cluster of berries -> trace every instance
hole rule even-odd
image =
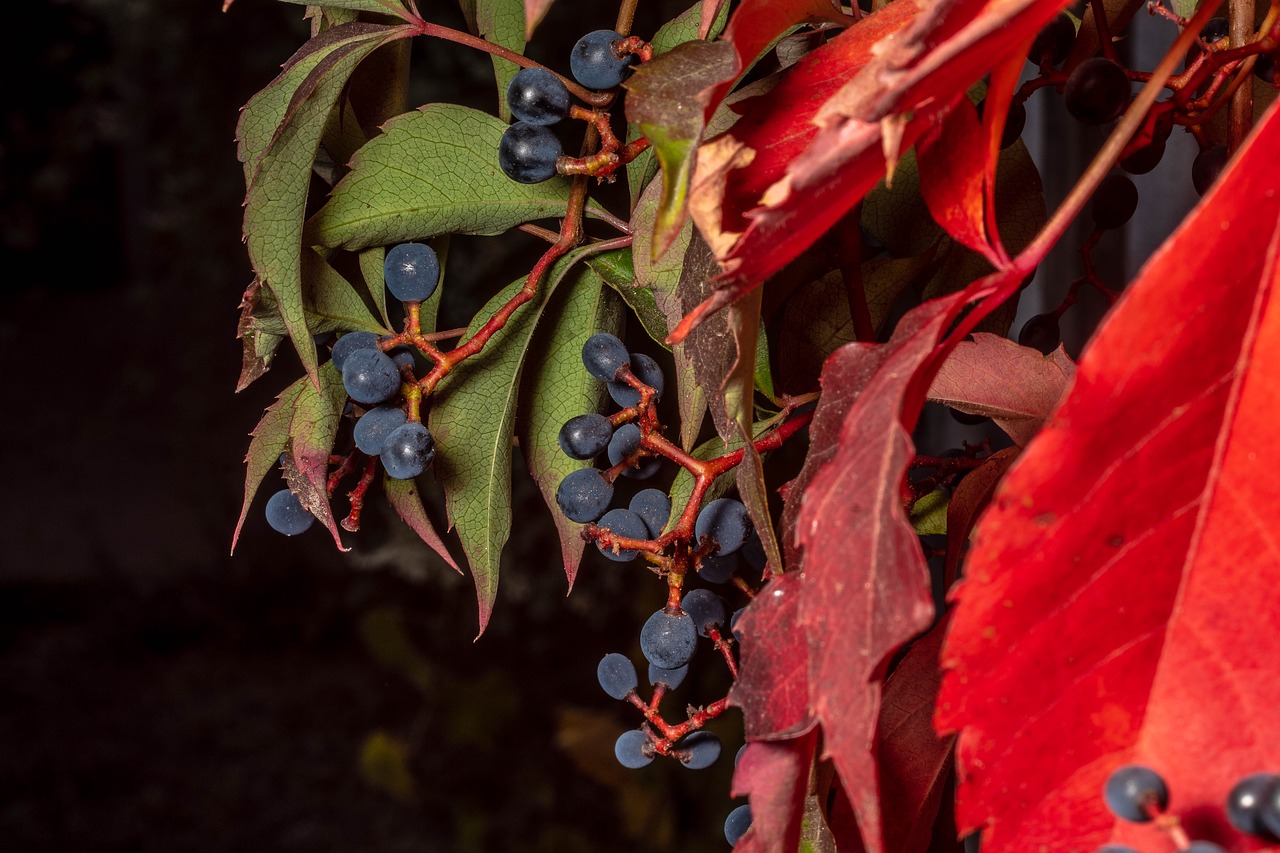
[[[543,68],[531,67],[522,69],[512,78],[507,91],[507,103],[515,122],[505,131],[499,146],[499,166],[506,175],[517,182],[530,184],[545,181],[558,173],[557,165],[564,156],[561,143],[549,127],[574,113],[568,90],[560,78]],[[612,89],[621,83],[634,55],[625,50],[626,38],[611,30],[597,30],[584,36],[577,42],[570,55],[571,73],[577,82],[588,89],[599,90]],[[591,115],[589,111],[584,111],[583,119]]]
[[[1231,824],[1242,832],[1268,840],[1280,840],[1280,773],[1257,773],[1241,779],[1229,792],[1226,802],[1226,815]],[[1155,771],[1142,765],[1126,765],[1113,772],[1104,785],[1103,796],[1109,811],[1123,820],[1142,823],[1151,822],[1168,808],[1169,790],[1165,780]],[[1213,842],[1198,840],[1178,844],[1182,853],[1225,853],[1224,848]],[[1134,849],[1123,845],[1104,845],[1097,853],[1138,853]]]
[[[400,398],[402,381],[414,381],[415,356],[412,347],[398,346],[384,352],[384,339],[371,332],[350,332],[339,337],[332,346],[331,361],[342,377],[343,387],[352,402],[361,408],[353,432],[356,449],[369,456],[379,458],[388,476],[397,479],[411,479],[422,474],[433,461],[436,451],[433,437],[425,425],[409,418]],[[438,286],[440,271],[438,256],[429,245],[413,242],[397,245],[387,252],[384,264],[384,281],[391,295],[407,305],[418,304],[430,298]],[[272,496],[265,510],[270,527],[290,537],[306,531],[314,520],[296,496],[286,488]]]

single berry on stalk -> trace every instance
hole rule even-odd
[[[582,523],[592,522],[601,517],[608,508],[613,496],[613,486],[605,480],[599,470],[592,468],[585,468],[570,473],[561,481],[556,492],[556,500],[559,507],[571,521]]]
[[[1280,784],[1276,784],[1263,796],[1259,809],[1259,813],[1263,824],[1270,832],[1273,837],[1280,838]]]
[[[1159,139],[1133,152],[1119,161],[1120,168],[1131,174],[1146,174],[1153,170],[1163,158],[1166,148],[1166,143],[1165,139]]]
[[[724,600],[718,595],[708,589],[694,589],[685,594],[681,602],[681,608],[692,618],[700,636],[707,637],[710,627],[720,628],[727,621],[727,610]]]
[[[622,341],[614,335],[607,333],[598,333],[587,339],[582,350],[582,359],[587,372],[600,381],[609,382],[615,380],[618,371],[630,364],[630,355]]]
[[[402,370],[405,368],[414,368],[416,365],[414,354],[414,347],[407,345],[400,345],[384,352],[390,357],[395,365]],[[380,342],[389,340],[391,336],[386,336],[379,338]]]
[[[1215,17],[1206,22],[1199,35],[1201,39],[1207,44],[1212,46],[1221,41],[1229,38],[1229,33],[1230,27],[1228,19],[1224,17]]]
[[[597,671],[598,682],[605,693],[615,699],[622,700],[638,686],[638,677],[634,666],[628,658],[618,653],[609,653],[600,661]]]
[[[599,527],[609,530],[614,536],[641,540],[648,539],[648,532],[642,519],[637,514],[626,509],[613,509],[603,515],[597,523]],[[626,562],[635,558],[639,552],[634,549],[620,549],[615,551],[614,547],[597,539],[597,545],[603,555],[608,559],[619,562]]]
[[[315,520],[314,516],[303,506],[297,496],[287,488],[274,493],[268,501],[265,512],[268,523],[274,530],[287,536],[294,536],[306,531]]]
[[[376,348],[361,348],[349,354],[342,369],[342,379],[345,390],[352,400],[362,404],[380,404],[395,395],[401,384],[401,374],[390,357]]]
[[[660,400],[665,386],[665,378],[659,365],[650,357],[641,353],[631,353],[629,357],[632,372],[641,382],[654,388],[653,402]],[[609,395],[616,404],[625,408],[637,406],[640,401],[640,392],[623,381],[615,380],[608,383],[607,387]]]
[[[411,479],[421,474],[433,461],[435,454],[434,440],[427,428],[420,422],[407,423],[391,432],[386,439],[380,457],[387,474],[394,479]]]
[[[1226,803],[1226,812],[1228,819],[1236,828],[1245,833],[1257,836],[1264,836],[1269,832],[1262,818],[1262,810],[1269,794],[1280,786],[1280,775],[1269,773],[1259,773],[1246,776],[1234,785],[1228,795]]]
[[[640,448],[642,437],[641,429],[635,424],[624,424],[615,431],[608,445],[608,458],[611,465],[617,465]]]
[[[1071,72],[1064,87],[1064,102],[1069,113],[1082,123],[1100,125],[1113,121],[1121,115],[1129,103],[1131,92],[1130,83],[1124,68],[1112,60],[1102,57],[1094,57],[1083,62]]]
[[[744,545],[754,529],[749,515],[744,505],[739,501],[727,498],[722,498],[711,502],[704,506],[698,515],[695,524],[695,538],[700,546],[706,537],[714,538],[719,547],[718,554],[725,555],[736,552]]]
[[[608,418],[597,413],[589,413],[573,417],[562,426],[558,439],[560,447],[565,454],[574,459],[583,460],[594,458],[608,446],[613,433],[613,428]]]
[[[353,435],[357,448],[368,455],[377,456],[381,454],[388,438],[392,432],[405,424],[407,419],[405,412],[399,406],[383,405],[369,410],[357,421],[353,431]]]
[[[440,273],[439,261],[436,253],[429,245],[411,242],[397,245],[387,252],[384,262],[384,278],[386,286],[393,296],[402,302],[422,302],[429,298],[436,290]]]
[[[621,765],[630,769],[639,769],[652,762],[655,754],[653,746],[649,737],[643,730],[632,730],[623,733],[615,743],[615,756]]]
[[[706,582],[716,584],[726,583],[734,577],[740,565],[739,553],[725,555],[715,554],[703,557],[697,569],[698,575]]]
[[[651,615],[642,628],[640,639],[641,651],[649,662],[663,669],[677,669],[689,663],[696,647],[697,630],[692,618],[682,612],[676,615],[660,610]]]
[[[749,804],[744,804],[733,809],[726,819],[724,826],[724,833],[726,840],[731,846],[736,845],[749,829],[752,823],[752,816]]]
[[[522,68],[512,79],[507,90],[507,104],[513,116],[517,119],[532,125],[547,126],[555,123],[568,116],[570,109],[570,97],[565,85],[556,75],[542,68]]]
[[[1068,56],[1076,37],[1075,23],[1067,13],[1061,11],[1037,35],[1028,53],[1028,59],[1038,65],[1046,61],[1050,64],[1056,66],[1062,63]]]
[[[648,677],[651,685],[664,684],[670,689],[674,690],[682,684],[688,672],[688,664],[674,669],[664,669],[649,663]]]
[[[700,730],[691,733],[676,744],[675,755],[689,769],[705,769],[711,766],[718,758],[722,750],[721,743],[718,737],[712,733]]]
[[[670,518],[671,502],[667,494],[657,489],[645,489],[635,494],[630,502],[628,508],[643,520],[650,537],[656,539],[661,535]]]
[[[563,152],[560,142],[552,132],[545,127],[517,121],[505,131],[499,146],[499,166],[509,178],[520,183],[529,184],[539,183],[556,175],[556,162]]]
[[[1043,354],[1048,355],[1058,348],[1061,342],[1061,332],[1057,314],[1052,311],[1032,316],[1025,324],[1018,334],[1018,344],[1038,350]]]
[[[1169,796],[1168,788],[1162,777],[1150,768],[1139,765],[1128,765],[1119,768],[1111,774],[1104,785],[1103,796],[1108,809],[1119,818],[1135,822],[1150,822],[1153,817],[1152,811],[1161,813],[1167,807]]]
[[[1226,145],[1219,144],[1206,149],[1200,152],[1192,163],[1192,183],[1197,193],[1202,196],[1206,193],[1216,181],[1226,166],[1229,158],[1228,150]]]
[[[623,37],[613,30],[596,30],[580,38],[571,51],[570,66],[572,75],[577,82],[587,88],[597,90],[610,89],[620,85],[632,60],[631,54],[619,54],[616,48]]]
[[[1106,176],[1099,185],[1091,201],[1091,215],[1096,227],[1103,230],[1109,230],[1121,227],[1132,217],[1138,204],[1139,196],[1136,186],[1130,178],[1121,174],[1113,173]]]
[[[332,362],[340,373],[343,369],[347,359],[352,353],[360,349],[376,349],[378,345],[378,336],[371,332],[358,331],[345,334],[338,338],[334,344],[331,353]]]

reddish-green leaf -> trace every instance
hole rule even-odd
[[[402,520],[438,555],[454,570],[461,573],[460,569],[439,536],[424,507],[416,483],[410,479],[405,480],[395,479],[384,475],[383,480],[384,493],[388,502]]]
[[[232,547],[233,553],[254,496],[262,481],[288,447],[290,426],[295,406],[303,387],[308,382],[305,377],[296,381],[279,394],[276,400],[268,408],[253,431],[250,445],[245,458],[247,469],[242,507],[233,536]]]
[[[974,333],[972,341],[961,341],[950,354],[935,377],[929,391],[929,399],[969,414],[991,417],[1019,446],[1025,446],[1059,402],[1075,374],[1075,365],[1060,347],[1048,356],[1002,337],[987,333]]]
[[[1280,175],[1273,156],[1280,143],[1280,113],[1272,110],[1211,194],[1143,269],[1081,360],[1073,390],[1008,475],[979,526],[943,659],[947,669],[936,720],[942,729],[960,729],[958,819],[962,830],[984,827],[983,853],[1050,849],[1089,851],[1111,841],[1147,849],[1166,842],[1148,827],[1121,822],[1108,813],[1098,793],[1107,774],[1125,763],[1147,764],[1165,776],[1171,792],[1169,810],[1193,835],[1237,853],[1265,846],[1227,826],[1221,807],[1228,790],[1241,775],[1280,766],[1280,681],[1274,677],[1280,607],[1274,571],[1280,560],[1273,522],[1280,505],[1277,383],[1280,379]]]
[[[321,366],[317,374],[318,385],[306,381],[293,404],[289,427],[289,452],[284,461],[284,473],[290,487],[305,507],[330,530],[338,549],[351,550],[342,544],[338,527],[332,514],[327,487],[330,460],[341,412],[348,398],[340,376],[332,361]]]
[[[734,796],[749,796],[752,813],[752,828],[734,849],[735,853],[767,853],[796,850],[799,844],[802,827],[803,808],[818,739],[818,729],[813,728],[792,740],[750,742],[735,771],[732,792]]]

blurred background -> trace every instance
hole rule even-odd
[[[34,0],[3,51],[3,137],[0,143],[0,340],[6,393],[14,404],[3,445],[5,549],[0,563],[0,847],[7,851],[465,851],[722,850],[731,761],[697,774],[663,761],[640,772],[623,771],[612,758],[612,741],[639,720],[598,691],[591,668],[607,651],[634,653],[638,625],[661,601],[650,579],[590,559],[569,598],[547,512],[528,479],[516,479],[515,533],[504,559],[502,588],[492,625],[477,643],[474,591],[372,504],[352,554],[338,555],[318,529],[291,541],[272,533],[261,516],[268,480],[233,559],[228,552],[243,485],[242,456],[260,412],[301,369],[284,350],[270,374],[239,396],[232,394],[240,364],[236,305],[252,274],[239,236],[243,183],[233,144],[238,110],[308,36],[302,7],[272,0],[240,0],[224,15],[219,0]],[[446,99],[491,110],[495,102],[488,59],[448,45],[417,45],[410,104]],[[445,306],[445,326],[465,324],[469,306],[526,270],[537,246],[521,235],[450,254],[450,278],[488,285]],[[580,33],[613,24],[608,6],[561,0],[529,52],[559,66]],[[1099,249],[1116,282],[1146,254],[1115,234]],[[670,707],[724,695],[723,673],[703,666]],[[1098,141],[1087,139],[1077,160],[1044,169],[1051,207],[1063,194]],[[1027,142],[1079,133],[1032,102]],[[645,1],[635,32],[648,33],[687,4]],[[938,447],[980,435],[932,413]],[[1073,353],[1102,306],[1093,299],[1067,334]],[[454,3],[425,2],[422,10],[435,22],[463,26]],[[1050,286],[1061,291],[1075,274],[1069,246]],[[720,727],[728,757],[741,741],[733,713]]]

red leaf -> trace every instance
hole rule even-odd
[[[820,68],[828,77],[852,78],[814,113],[809,104],[800,104],[794,112],[780,111],[793,121],[746,146],[736,142],[737,129],[704,148],[699,157],[698,181],[691,210],[724,268],[715,292],[672,332],[671,341],[678,341],[706,315],[720,309],[759,284],[808,247],[864,196],[886,170],[886,156],[914,143],[945,106],[956,101],[970,84],[1015,51],[1064,5],[1059,0],[949,0],[931,5],[927,15],[918,15],[914,0],[898,0],[863,20],[832,42],[848,39],[852,44],[845,59]],[[721,227],[715,218],[730,171],[734,182],[768,186],[756,199],[727,205],[749,221],[740,234]],[[752,173],[771,175],[768,156],[758,166],[754,160],[774,145],[791,144],[796,133],[808,139],[801,156],[791,157],[784,173],[769,181]],[[817,61],[800,61],[787,74],[818,74]],[[810,123],[821,129],[813,134]]]
[[[963,552],[973,526],[979,515],[989,503],[992,494],[1001,477],[1019,454],[1019,448],[1011,447],[998,451],[990,456],[982,465],[966,475],[956,487],[947,506],[947,541],[944,574],[947,588],[954,582]]]
[[[792,738],[813,728],[815,721],[809,708],[808,659],[808,639],[798,630],[800,601],[804,587],[802,576],[796,572],[772,579],[741,616],[735,632],[741,637],[740,674],[729,695],[730,702],[743,710],[746,737],[751,741]]]
[[[731,793],[735,796],[749,796],[752,815],[752,830],[734,847],[735,853],[770,853],[797,849],[801,832],[803,803],[807,792],[818,736],[818,731],[814,728],[794,739],[778,742],[757,741],[749,743],[736,769]]]
[[[800,605],[801,622],[810,637],[809,670],[812,709],[823,726],[825,751],[831,756],[856,813],[868,851],[879,853],[883,848],[879,789],[874,753],[870,750],[879,716],[880,689],[889,657],[896,649],[929,626],[934,613],[927,570],[918,539],[904,514],[899,490],[912,454],[911,440],[901,420],[902,403],[914,374],[933,352],[958,300],[957,296],[924,304],[904,317],[891,341],[882,347],[883,361],[845,416],[836,453],[806,487],[796,529],[797,540],[804,551],[804,589]],[[865,356],[863,348],[841,349],[828,360],[827,369],[848,355],[861,361]]]
[[[1061,348],[1047,356],[1002,337],[987,333],[975,333],[972,341],[961,341],[948,356],[935,377],[928,393],[930,399],[966,413],[991,417],[1020,446],[1025,446],[1056,406],[1075,375],[1075,365]]]
[[[984,255],[993,266],[1002,266],[1002,258],[990,243],[986,230],[984,183],[986,148],[977,111],[967,98],[961,95],[940,123],[929,129],[918,142],[918,160],[922,194],[932,217],[951,236],[961,244]]]
[[[984,827],[983,853],[1047,849],[1088,851],[1113,840],[1147,849],[1168,844],[1149,826],[1120,823],[1107,812],[1098,793],[1106,776],[1122,763],[1145,763],[1165,776],[1171,791],[1170,811],[1191,834],[1238,853],[1264,846],[1227,826],[1221,806],[1229,788],[1243,774],[1280,766],[1280,680],[1273,677],[1280,648],[1280,597],[1274,579],[1280,555],[1272,521],[1280,507],[1280,442],[1275,441],[1280,373],[1280,174],[1273,155],[1280,143],[1280,113],[1273,109],[1210,195],[1148,264],[1101,329],[1080,364],[1074,389],[1007,477],[978,530],[944,655],[947,672],[936,716],[940,729],[960,728],[958,818],[962,830]]]
[[[913,645],[885,683],[879,726],[877,752],[881,795],[884,807],[884,850],[890,853],[923,853],[928,849],[944,791],[952,772],[954,737],[937,737],[932,728],[932,714],[941,679],[939,656],[946,625],[944,619]]]

